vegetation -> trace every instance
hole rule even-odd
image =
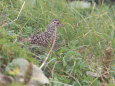
[[[87,70],[95,73],[99,73],[100,68],[103,68],[102,63],[103,65],[102,59],[103,59],[106,48],[109,46],[113,48],[113,52],[111,66],[112,67],[110,71],[110,80],[115,80],[115,67],[114,69],[115,61],[115,54],[114,56],[115,50],[115,6],[113,5],[104,4],[101,6],[96,6],[92,5],[91,8],[85,9],[75,8],[71,8],[69,4],[64,0],[24,0],[26,1],[24,6],[20,14],[19,13],[20,10],[23,3],[23,0],[1,0],[0,3],[0,27],[1,25],[0,32],[0,60],[0,67],[5,68],[4,64],[5,65],[7,65],[12,59],[17,58],[25,58],[29,60],[31,62],[38,65],[41,65],[44,59],[47,55],[47,50],[43,50],[43,54],[37,47],[34,51],[30,49],[30,44],[26,43],[22,44],[23,43],[20,43],[21,38],[26,38],[30,36],[31,34],[41,32],[45,30],[47,26],[53,19],[57,19],[61,20],[64,25],[65,26],[58,29],[59,38],[58,43],[60,47],[51,54],[47,62],[49,63],[46,66],[43,70],[46,75],[50,80],[51,83],[50,86],[64,86],[68,85],[77,86],[99,86],[101,82],[98,78],[93,77],[86,74]],[[112,86],[114,85],[111,81],[110,83],[109,81],[108,86]],[[35,56],[37,56],[41,59],[36,60]],[[17,18],[18,14],[20,16]],[[16,19],[16,21],[12,21]]]

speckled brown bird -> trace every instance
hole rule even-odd
[[[52,21],[48,26],[46,31],[39,34],[35,34],[30,37],[30,39],[29,39],[32,44],[36,44],[42,46],[47,47],[51,45],[54,38],[54,33],[56,30],[58,28],[64,25],[61,23],[62,22],[56,19]],[[56,35],[56,42],[58,37],[57,33],[57,31],[55,35]]]

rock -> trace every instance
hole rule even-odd
[[[83,8],[81,9],[86,8],[90,8],[91,4],[90,2],[82,1],[74,1],[70,3],[70,7],[73,8]]]
[[[9,72],[12,68],[17,69],[15,68],[19,68],[19,72],[22,74],[24,74],[24,73],[26,69],[29,64],[29,63],[26,59],[20,58],[16,58],[18,59],[14,59],[11,63],[10,62],[6,68],[6,72]]]
[[[100,75],[96,73],[89,71],[88,71],[85,73],[89,76],[94,77],[100,77]]]
[[[9,84],[11,84],[14,80],[11,76],[7,76],[7,75],[0,74],[0,86],[9,86]]]
[[[17,82],[25,83],[24,82],[26,78],[27,83],[24,84],[28,84],[30,86],[38,86],[46,84],[49,84],[49,80],[48,79],[44,74],[42,70],[38,67],[36,67],[38,66],[31,63],[29,63],[26,59],[20,58],[16,59],[14,59],[11,63],[10,62],[6,68],[6,70],[9,74],[13,75],[11,74],[14,74]],[[29,66],[33,66],[31,67],[29,69]]]
[[[36,5],[36,0],[24,0],[20,0],[20,2],[24,2],[25,1],[26,3],[26,5],[33,7]]]
[[[37,85],[49,84],[49,81],[48,78],[44,75],[43,71],[38,67],[36,65],[33,65],[33,74],[31,79],[29,83],[30,86],[37,86]],[[36,85],[36,84],[38,84]]]

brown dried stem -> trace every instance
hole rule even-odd
[[[28,84],[32,76],[33,68],[33,64],[31,63],[30,62],[26,70],[24,77],[24,84]]]
[[[48,52],[47,56],[44,61],[40,67],[40,69],[42,69],[48,59],[50,55],[53,50],[54,47],[56,43],[56,37],[57,39],[56,35],[57,29],[56,29],[53,34],[53,42],[49,52]]]

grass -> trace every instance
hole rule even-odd
[[[68,3],[65,2],[65,0],[36,0],[35,2],[31,0],[29,1],[26,0],[25,4],[21,13],[16,21],[4,27],[5,31],[12,36],[15,34],[13,40],[17,39],[16,43],[19,43],[19,39],[22,37],[27,37],[34,33],[44,31],[49,23],[50,22],[54,19],[58,19],[62,21],[62,23],[66,25],[58,30],[59,38],[59,45],[64,44],[60,49],[54,52],[53,53],[48,60],[48,64],[44,70],[45,74],[51,79],[51,86],[64,86],[64,84],[69,84],[75,86],[99,86],[100,82],[97,78],[95,78],[86,75],[86,71],[89,71],[98,72],[98,69],[101,67],[102,63],[102,58],[107,47],[110,46],[113,48],[113,60],[112,67],[114,67],[115,51],[115,6],[113,5],[110,7],[107,3],[102,6],[96,7],[92,6],[91,8],[87,9],[83,9],[71,8]],[[14,0],[1,0],[0,3],[0,22],[7,23],[11,22],[15,19],[16,19],[19,12],[23,3],[21,0],[16,1]],[[46,54],[43,54],[38,56],[42,59],[44,59],[46,55]],[[12,42],[11,40],[11,44],[5,41],[6,45],[12,46]],[[23,46],[31,53],[31,52],[27,47],[27,43]],[[114,71],[112,74],[111,72],[111,79],[115,77]],[[4,56],[5,51],[3,51],[0,55]],[[20,48],[16,46],[21,46],[13,44],[14,47],[15,45],[18,50]],[[17,54],[13,55],[18,58]],[[4,45],[3,40],[1,43]],[[21,50],[17,52],[21,52],[23,50]],[[41,63],[38,61],[40,66]],[[24,51],[26,55],[26,50]],[[30,60],[34,58],[29,57],[31,58]],[[9,59],[13,59],[11,58],[9,57]],[[33,59],[32,62],[34,63]],[[112,72],[113,70],[109,71]]]

